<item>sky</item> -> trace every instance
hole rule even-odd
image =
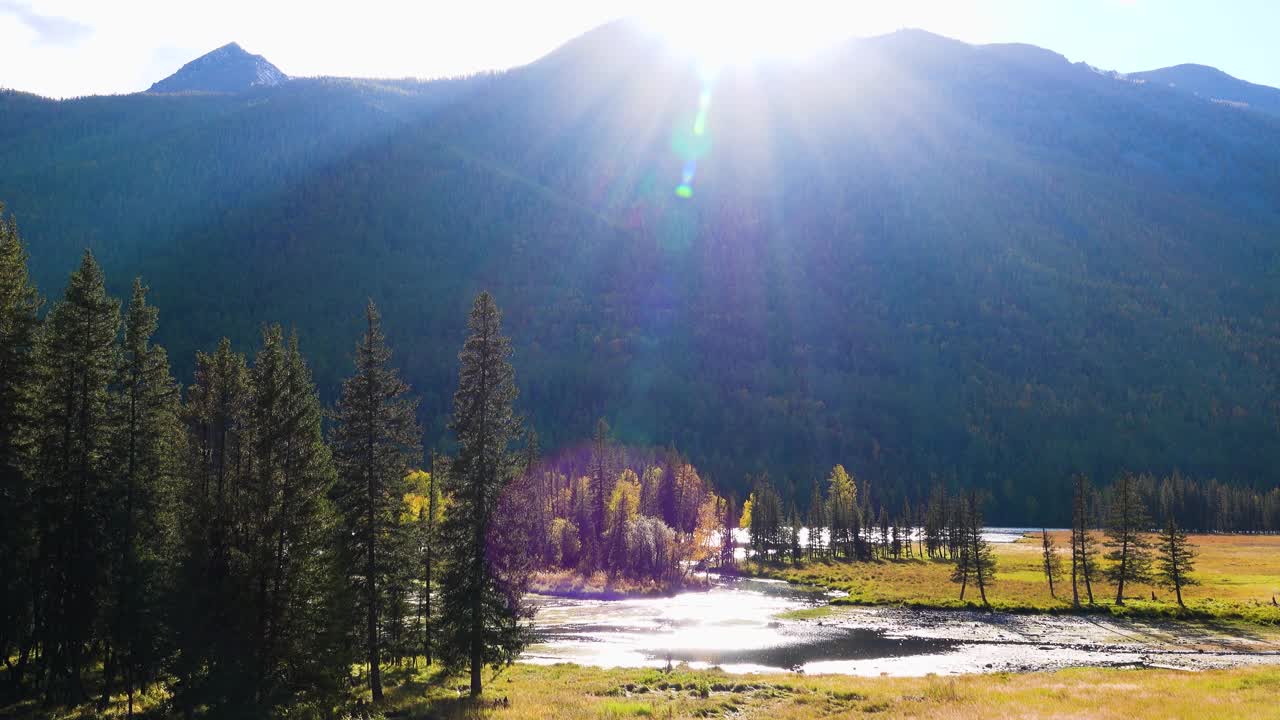
[[[871,36],[911,26],[973,43],[1025,41],[1105,69],[1129,72],[1189,62],[1211,65],[1251,82],[1280,86],[1280,0],[871,0],[754,2],[637,0],[465,0],[327,2],[287,0],[0,0],[0,86],[56,97],[141,91],[201,54],[234,40],[293,76],[442,77],[510,67],[530,62],[571,38],[618,17],[637,16],[671,35],[674,42],[742,52],[751,47],[777,53],[802,51],[850,37]]]

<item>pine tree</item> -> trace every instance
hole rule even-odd
[[[198,356],[196,378],[184,412],[188,429],[188,477],[184,494],[191,508],[184,512],[181,532],[185,547],[181,575],[189,589],[182,599],[189,619],[180,625],[176,703],[188,714],[201,705],[221,716],[269,716],[290,705],[332,702],[352,661],[344,649],[352,612],[339,571],[338,524],[328,498],[335,479],[332,457],[321,436],[322,411],[311,376],[293,337],[287,343],[279,326],[266,328],[251,370],[225,340],[213,356]]]
[[[889,555],[895,560],[901,559],[902,550],[902,542],[901,523],[895,520],[890,523],[889,540]]]
[[[250,591],[250,658],[255,662],[250,686],[255,706],[265,709],[288,705],[306,688],[334,688],[336,671],[346,672],[342,655],[333,646],[335,631],[328,604],[337,590],[333,546],[338,525],[328,498],[335,480],[332,456],[321,435],[322,409],[309,371],[299,352],[296,335],[285,341],[280,326],[266,328],[251,372],[252,392],[248,413],[253,432],[253,467],[248,475],[251,504],[246,580]]]
[[[793,565],[798,564],[802,558],[803,549],[800,543],[800,537],[803,526],[798,511],[793,505],[789,514],[788,531],[788,543],[790,555]]]
[[[946,545],[945,534],[946,509],[948,504],[944,488],[940,485],[936,485],[929,497],[924,526],[925,542],[927,555],[931,558],[940,558]]]
[[[781,499],[767,475],[762,475],[757,482],[750,511],[750,531],[752,547],[758,563],[768,560],[783,560],[786,551],[783,529],[784,520]]]
[[[108,543],[111,573],[109,598],[113,605],[108,622],[109,653],[103,668],[103,705],[113,691],[116,672],[124,682],[129,716],[132,712],[134,691],[159,674],[167,632],[161,601],[167,596],[168,557],[173,535],[173,509],[179,435],[178,414],[178,388],[171,375],[165,349],[149,344],[157,326],[158,310],[146,303],[146,289],[136,279],[125,323],[123,354],[117,380],[118,392],[113,398],[112,478],[108,493]]]
[[[767,492],[763,480],[757,480],[753,490],[743,511],[743,517],[747,524],[751,554],[758,564],[763,563],[766,558],[768,545],[766,516],[768,512],[768,503]]]
[[[811,496],[809,501],[807,522],[808,528],[808,554],[810,559],[823,556],[825,552],[823,537],[824,531],[828,526],[825,504],[820,483],[814,482],[811,488]]]
[[[968,586],[971,581],[974,567],[973,557],[969,543],[960,543],[954,557],[955,564],[950,578],[952,582],[960,584],[960,600],[963,601]],[[963,513],[961,517],[966,517],[968,513]],[[967,526],[963,529],[967,536]],[[964,504],[962,499],[959,503]]]
[[[879,510],[879,519],[878,526],[879,530],[878,541],[879,550],[881,557],[886,558],[890,555],[890,525],[888,513],[882,504]]]
[[[721,506],[720,551],[719,566],[723,569],[732,568],[736,566],[734,530],[738,528],[738,515],[735,501],[732,497],[723,501]]]
[[[36,373],[34,353],[41,300],[28,275],[26,250],[13,219],[4,215],[4,206],[0,203],[0,577],[4,578],[5,588],[0,594],[0,658],[16,659],[8,668],[12,688],[20,692],[36,640],[32,632],[35,620],[33,598],[37,586],[35,582],[35,536],[31,465],[34,400]]]
[[[1056,598],[1055,584],[1061,581],[1062,571],[1062,563],[1053,539],[1047,529],[1042,529],[1042,567],[1051,592],[1051,596]]]
[[[453,667],[470,666],[470,692],[473,698],[481,694],[483,665],[512,661],[528,637],[520,621],[525,612],[521,604],[522,591],[517,578],[502,577],[493,568],[486,548],[502,493],[516,473],[518,462],[510,448],[520,434],[520,422],[512,410],[517,391],[510,362],[510,341],[501,334],[501,315],[490,293],[482,292],[476,299],[468,322],[470,334],[460,355],[459,385],[454,397],[454,411],[450,426],[457,438],[458,451],[448,474],[448,490],[454,502],[442,529],[448,561],[444,582],[442,629],[447,664]]]
[[[980,500],[976,491],[971,490],[968,495],[960,501],[960,529],[963,540],[958,550],[956,566],[952,575],[952,581],[961,584],[960,600],[963,600],[967,586],[971,582],[978,586],[984,606],[989,606],[985,590],[994,582],[996,566],[994,554],[989,542],[982,536],[983,520]]]
[[[416,420],[417,401],[408,397],[409,389],[395,369],[387,367],[392,353],[385,342],[377,309],[371,300],[366,307],[366,332],[356,347],[355,362],[356,374],[344,381],[331,441],[338,478],[332,495],[342,520],[345,558],[359,563],[350,569],[349,578],[364,615],[363,643],[369,670],[369,685],[374,703],[382,700],[380,636],[385,632],[397,637],[403,627],[403,605],[407,600],[407,577],[401,576],[415,565],[410,524],[402,521],[408,489],[407,478],[413,466],[421,460],[421,432]]]
[[[1150,544],[1142,534],[1149,524],[1143,499],[1140,494],[1137,478],[1125,472],[1113,488],[1113,500],[1106,534],[1108,538],[1106,559],[1111,563],[1104,575],[1117,586],[1116,605],[1124,605],[1124,589],[1127,582],[1135,583],[1149,580],[1150,556]]]
[[[592,531],[588,536],[592,543],[590,555],[592,559],[592,569],[598,569],[604,566],[606,551],[605,537],[607,521],[607,504],[612,492],[613,471],[611,430],[605,418],[601,417],[597,422],[593,437],[590,465],[590,474],[592,498]]]
[[[173,668],[178,680],[175,690],[176,705],[189,717],[198,706],[226,707],[228,698],[249,682],[244,672],[244,585],[236,570],[236,560],[243,557],[246,520],[249,508],[247,473],[252,464],[249,451],[251,440],[248,412],[251,391],[247,360],[223,338],[214,354],[198,353],[193,382],[181,412],[186,434],[184,470],[178,512],[180,547],[176,586],[171,600],[177,657]]]
[[[1157,568],[1156,579],[1162,586],[1174,589],[1179,605],[1185,608],[1181,591],[1183,587],[1197,585],[1198,581],[1189,575],[1194,571],[1196,551],[1189,541],[1186,533],[1177,523],[1170,513],[1164,528],[1161,532],[1157,548]]]
[[[904,495],[902,510],[897,524],[905,550],[906,557],[912,557],[913,553],[913,536],[915,532],[913,525],[914,516],[908,499]]]
[[[46,700],[60,698],[76,701],[84,699],[83,672],[95,634],[101,631],[107,563],[106,521],[110,439],[109,386],[118,370],[119,303],[106,295],[103,275],[92,254],[86,251],[80,266],[71,276],[63,298],[54,306],[40,331],[37,349],[40,375],[36,413],[36,534],[41,598],[37,608]]]
[[[1085,587],[1089,604],[1093,604],[1092,580],[1096,569],[1096,542],[1089,529],[1089,517],[1088,506],[1091,495],[1087,475],[1077,474],[1073,476],[1072,545],[1072,566],[1071,573],[1073,597],[1073,606],[1080,607],[1079,585],[1082,581]]]
[[[949,497],[944,524],[947,548],[947,557],[953,559],[958,559],[966,543],[966,521],[965,498],[960,493]]]

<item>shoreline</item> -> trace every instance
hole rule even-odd
[[[842,592],[843,596],[829,599],[826,606],[896,607],[923,610],[959,610],[994,611],[1025,615],[1094,617],[1181,622],[1227,622],[1262,628],[1280,629],[1280,542],[1268,535],[1192,535],[1200,557],[1196,574],[1201,582],[1187,590],[1186,607],[1179,607],[1168,589],[1141,582],[1126,588],[1124,605],[1116,604],[1114,586],[1100,578],[1093,583],[1094,603],[1087,603],[1082,586],[1080,607],[1072,606],[1070,580],[1064,577],[1051,596],[1041,566],[1039,537],[1031,533],[1014,542],[994,544],[997,566],[995,582],[987,589],[988,606],[983,604],[975,591],[959,600],[959,586],[950,581],[950,562],[919,557],[888,560],[853,561],[825,559],[802,560],[798,565],[743,561],[725,576],[783,581],[793,585]],[[1060,547],[1065,540],[1060,531],[1052,532]]]
[[[527,592],[537,595],[558,598],[585,600],[620,600],[644,598],[672,597],[680,593],[704,591],[712,588],[713,582],[704,575],[694,573],[677,583],[669,582],[639,581],[622,578],[611,578],[601,571],[588,576],[576,571],[543,572],[534,573]]]
[[[1268,606],[1261,605],[1255,606],[1266,615],[1250,615],[1246,609],[1228,606],[1211,611],[1193,607],[1182,608],[1168,603],[1129,598],[1126,605],[1120,606],[1107,602],[1082,603],[1078,608],[1065,602],[1058,606],[1043,606],[994,600],[987,605],[971,600],[948,599],[942,600],[871,599],[852,596],[837,583],[826,583],[787,576],[786,567],[766,568],[763,572],[737,570],[731,573],[720,573],[725,576],[756,580],[774,580],[800,587],[810,587],[826,591],[844,593],[811,610],[816,611],[823,608],[895,608],[924,611],[965,611],[1044,616],[1101,616],[1114,619],[1181,622],[1209,622],[1216,621],[1237,622],[1260,628],[1280,628],[1280,612],[1270,613]]]

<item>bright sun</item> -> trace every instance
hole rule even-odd
[[[696,55],[702,64],[712,67],[748,63],[763,59],[800,57],[851,35],[852,5],[796,2],[779,2],[761,3],[706,0],[702,2],[660,3],[643,14],[642,19],[680,49]]]

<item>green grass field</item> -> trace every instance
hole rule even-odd
[[[1204,535],[1191,537],[1199,553],[1195,576],[1202,584],[1184,589],[1183,593],[1189,612],[1180,611],[1171,590],[1140,584],[1126,588],[1125,607],[1115,606],[1115,588],[1104,582],[1094,582],[1095,611],[1147,617],[1198,617],[1236,620],[1280,626],[1280,608],[1272,604],[1272,597],[1280,599],[1280,536]],[[886,604],[940,608],[973,607],[980,605],[976,589],[971,587],[964,602],[959,601],[959,586],[950,582],[951,565],[945,562],[915,559],[895,561],[857,562],[802,562],[799,566],[743,564],[743,573],[842,590],[849,596],[833,601],[837,604]],[[1063,558],[1067,577],[1052,597],[1042,571],[1039,533],[1014,543],[994,545],[998,564],[996,582],[986,593],[993,608],[1017,612],[1068,612],[1072,611],[1068,555]],[[1060,549],[1069,544],[1068,532],[1054,535]]]
[[[445,677],[431,668],[390,668],[385,672],[386,698],[370,717],[402,718],[524,720],[593,720],[605,718],[767,718],[771,720],[800,720],[810,718],[1066,718],[1092,720],[1145,718],[1211,720],[1280,718],[1280,665],[1197,672],[1141,669],[1078,669],[1041,673],[908,678],[782,675],[730,675],[714,670],[601,669],[570,665],[545,666],[516,664],[496,676],[488,676],[485,697],[477,703],[465,697],[465,679]],[[32,703],[0,708],[1,717],[72,719],[125,716],[119,701],[100,714],[91,705],[49,712]],[[139,717],[159,718],[165,693],[157,689],[138,702]],[[337,717],[358,717],[355,704]]]
[[[388,694],[388,715],[429,718],[564,719],[649,717],[658,718],[768,718],[772,720],[842,717],[921,718],[1186,718],[1191,719],[1280,718],[1280,666],[1193,673],[1158,670],[1081,669],[1046,673],[910,678],[867,678],[789,675],[735,676],[713,671],[622,669],[597,669],[571,665],[539,666],[517,664],[490,683],[486,701],[477,706],[462,698],[451,683],[442,683],[429,674],[411,674]]]

